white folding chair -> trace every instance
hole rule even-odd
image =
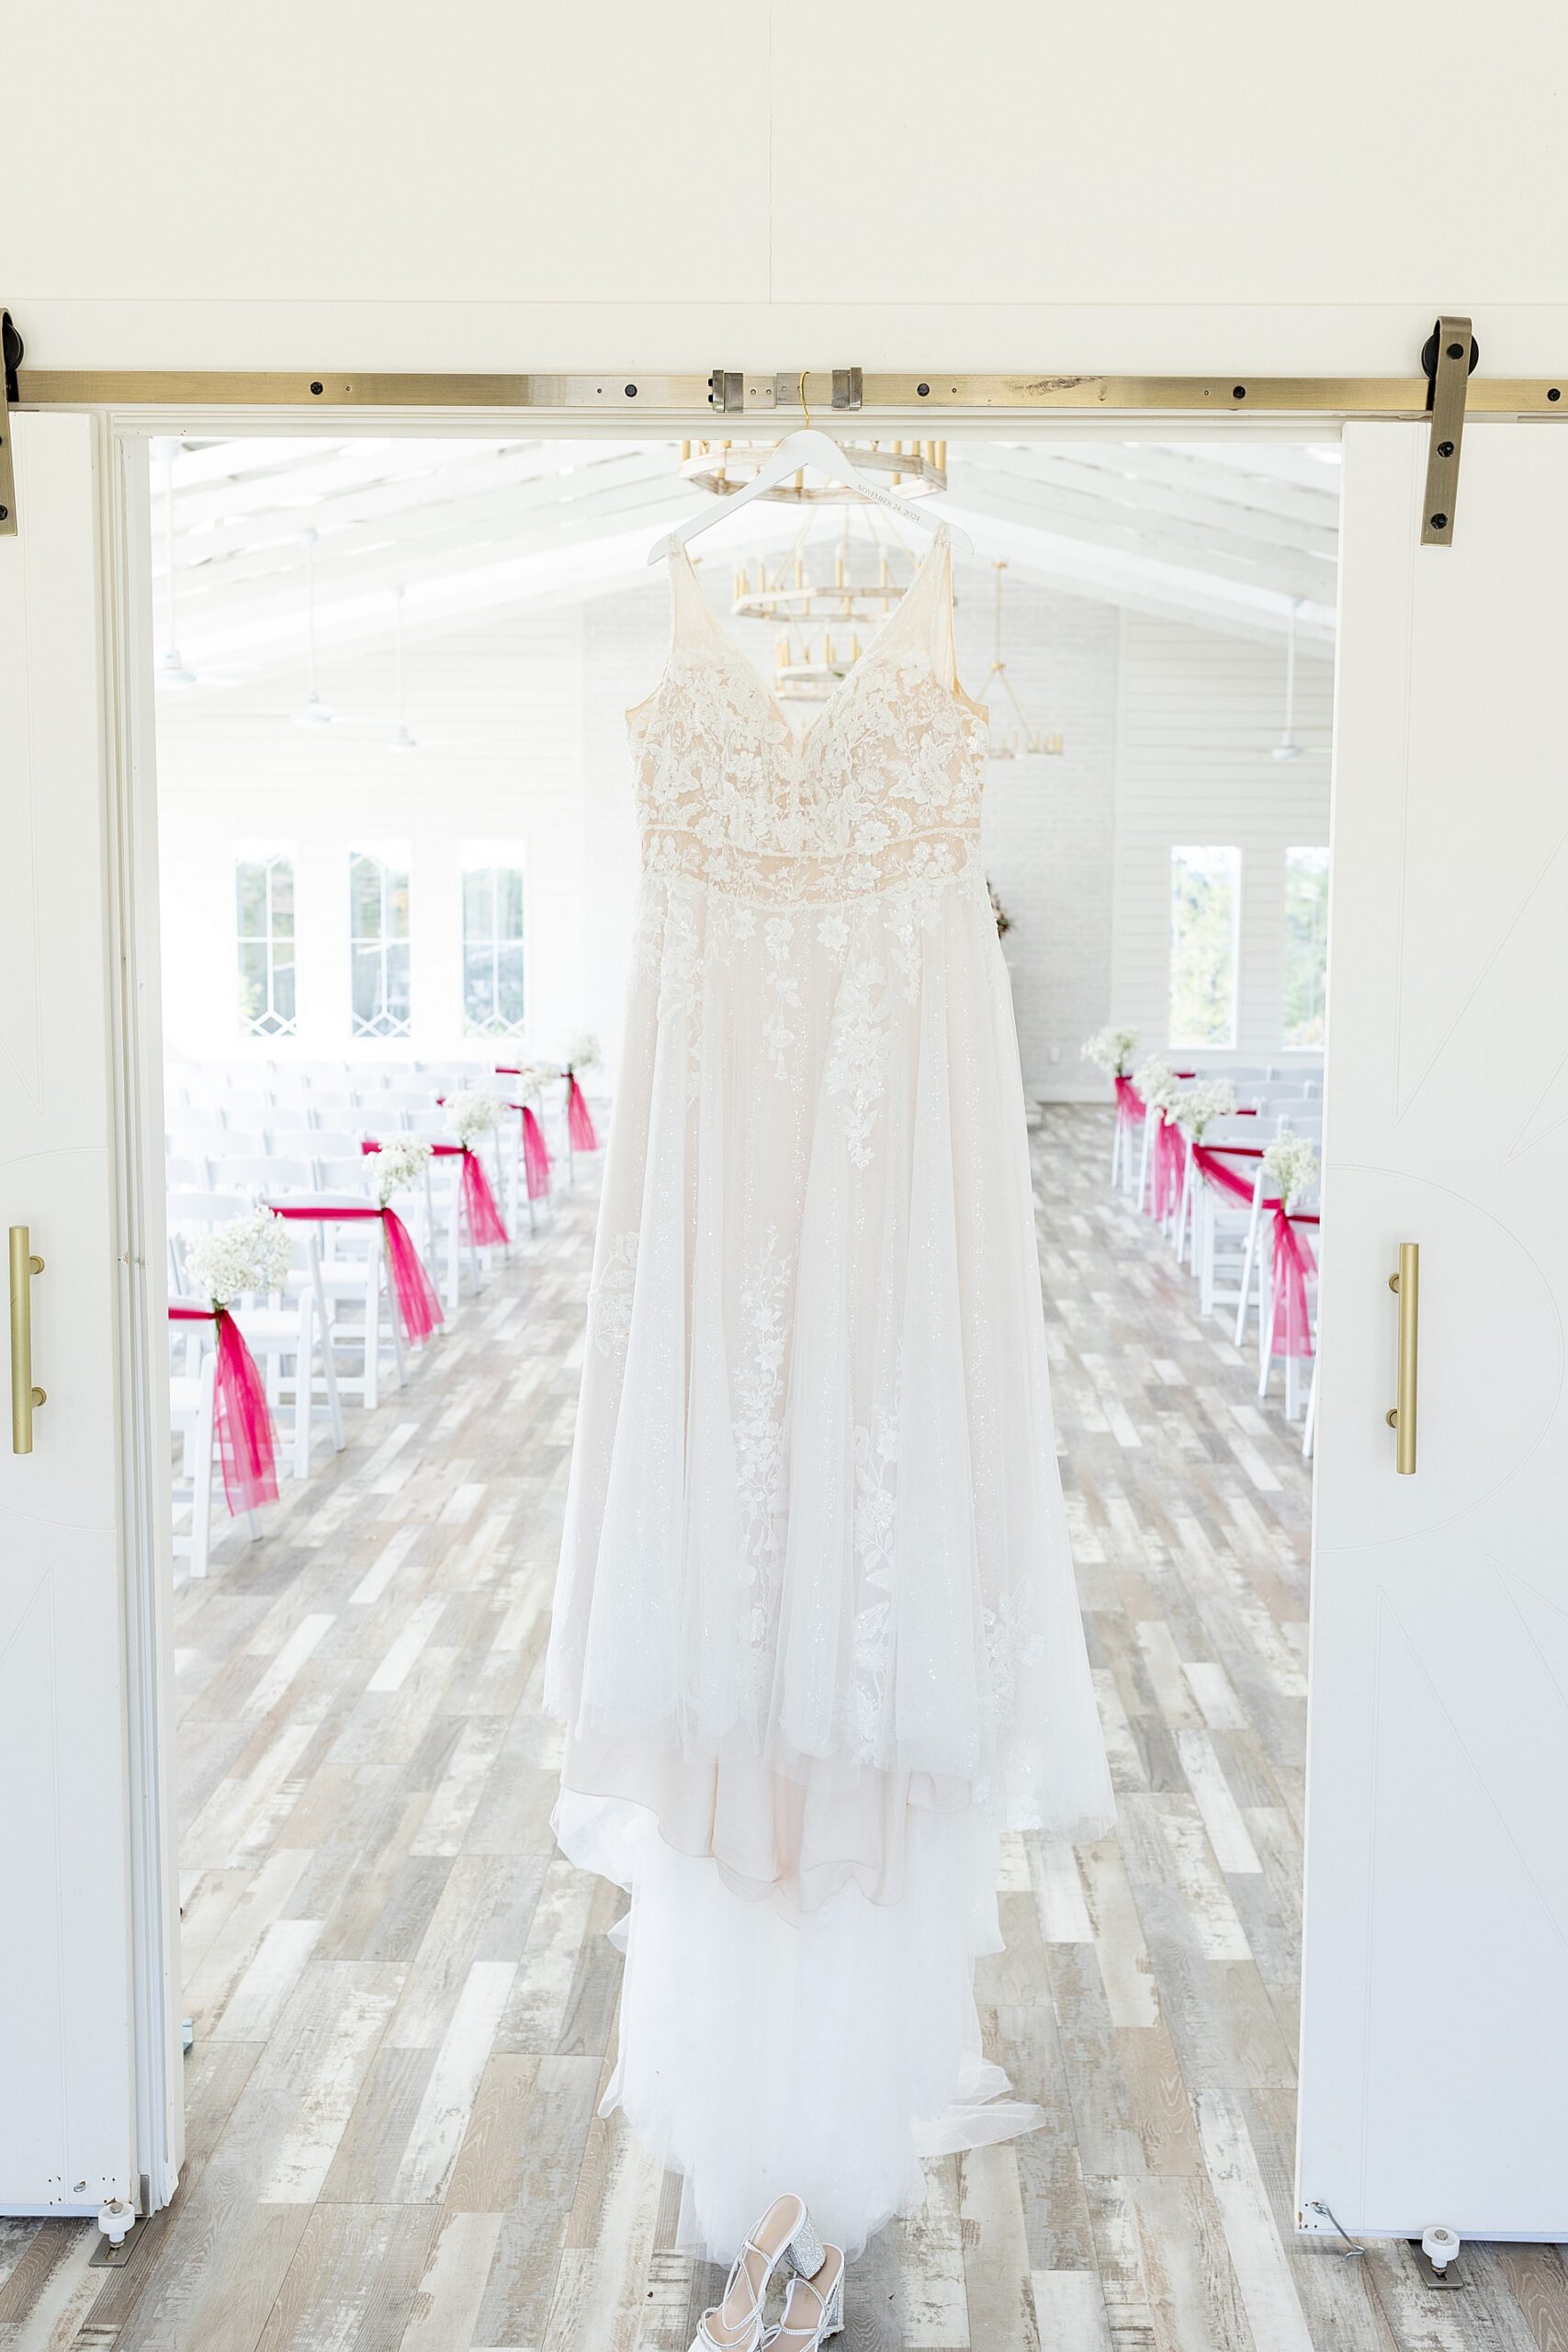
[[[358,1156],[360,1138],[368,1130],[364,1123],[345,1117],[330,1129],[323,1128],[314,1133],[310,1139],[309,1148],[318,1169],[323,1160],[351,1159]]]
[[[496,1188],[497,1201],[504,1201],[507,1225],[514,1243],[519,1238],[525,1213],[530,1234],[537,1231],[536,1203],[527,1190],[523,1138],[522,1111],[508,1105],[495,1132],[495,1141],[504,1177],[504,1188],[499,1180]],[[497,1080],[498,1087],[504,1087],[505,1080]]]
[[[314,1162],[310,1158],[265,1154],[227,1156],[213,1162],[215,1176],[227,1187],[244,1191],[253,1197],[272,1192],[309,1191],[314,1184]]]
[[[210,1121],[194,1122],[188,1125],[166,1126],[164,1136],[165,1157],[179,1159],[209,1159],[223,1148],[223,1130],[215,1117]]]
[[[425,1216],[423,1250],[427,1265],[442,1264],[440,1285],[444,1308],[448,1320],[455,1319],[460,1307],[463,1272],[467,1269],[470,1289],[476,1294],[484,1287],[489,1251],[477,1248],[463,1213],[461,1156],[454,1155],[433,1156],[424,1169]]]
[[[316,1163],[318,1188],[324,1193],[338,1193],[363,1203],[374,1203],[376,1199],[375,1173],[376,1162],[374,1156],[366,1157],[355,1147],[336,1156],[321,1158]]]
[[[329,1328],[322,1322],[317,1285],[307,1281],[293,1302],[276,1293],[267,1300],[242,1301],[233,1307],[233,1320],[263,1371],[269,1407],[292,1401],[291,1475],[301,1480],[309,1475],[314,1399],[320,1387],[335,1452],[344,1450],[344,1437]]]
[[[1200,1283],[1200,1314],[1207,1317],[1220,1302],[1230,1300],[1235,1294],[1219,1291],[1217,1278],[1221,1260],[1235,1255],[1238,1272],[1248,1211],[1222,1194],[1201,1176],[1192,1153],[1189,1150],[1178,1218],[1178,1258],[1184,1261],[1189,1238],[1191,1250],[1190,1263]],[[1232,1144],[1248,1147],[1267,1145],[1270,1130],[1260,1118],[1240,1114],[1211,1122],[1203,1136],[1204,1148],[1214,1148]],[[1257,1173],[1255,1162],[1235,1160],[1226,1162],[1252,1186]]]
[[[1277,1252],[1269,1250],[1269,1277],[1260,1304],[1258,1347],[1259,1374],[1257,1395],[1262,1399],[1268,1395],[1274,1363],[1273,1336],[1277,1305],[1284,1279]],[[1285,1357],[1284,1408],[1286,1421],[1294,1422],[1301,1408],[1301,1368],[1303,1358],[1287,1353]],[[1306,1306],[1308,1329],[1313,1340],[1314,1378],[1315,1382],[1315,1328],[1314,1299],[1316,1277],[1311,1277]],[[1314,1255],[1321,1264],[1321,1241],[1314,1238]]]
[[[1110,1190],[1113,1195],[1125,1189],[1124,1166],[1127,1148],[1125,1140],[1126,1124],[1120,1101],[1113,1093],[1113,1130],[1109,1178]]]
[[[1265,1282],[1261,1232],[1262,1203],[1266,1190],[1260,1180],[1256,1189],[1242,1257],[1235,1336],[1236,1346],[1242,1346],[1255,1293],[1261,1311]],[[1280,1116],[1274,1132],[1297,1134],[1321,1150],[1321,1123],[1297,1116]]]
[[[210,1558],[216,1436],[216,1348],[211,1325],[170,1325],[173,1346],[169,1390],[170,1432],[182,1438],[182,1476],[171,1477],[171,1502],[177,1519],[182,1507],[189,1510],[189,1531],[174,1530],[171,1540],[174,1555],[187,1557],[192,1577],[206,1577]],[[241,1514],[252,1543],[259,1539],[261,1527],[255,1512],[248,1510]]]
[[[186,1293],[185,1247],[190,1237],[249,1213],[254,1204],[243,1192],[213,1190],[210,1186],[177,1187],[170,1183],[166,1195],[165,1217],[173,1287],[176,1294]],[[200,1328],[192,1324],[184,1328],[195,1331]]]
[[[328,1334],[327,1352],[336,1393],[358,1397],[368,1411],[378,1407],[382,1348],[389,1344],[395,1385],[401,1387],[407,1375],[403,1337],[379,1220],[353,1219],[340,1223],[293,1221],[293,1230],[307,1237],[308,1271],[292,1278],[291,1286],[310,1286],[317,1295]],[[313,1190],[290,1196],[291,1204],[322,1207],[366,1205],[364,1190],[339,1193]],[[340,1310],[357,1305],[360,1319],[351,1323]],[[382,1330],[383,1305],[386,1311],[387,1333]]]

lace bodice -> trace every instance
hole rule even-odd
[[[629,715],[645,869],[658,875],[688,876],[739,898],[774,904],[850,900],[909,883],[957,879],[974,861],[979,829],[986,714],[957,689],[953,675],[950,548],[942,532],[877,639],[805,731],[797,734],[785,709],[711,612],[683,548],[671,557],[672,634],[669,663],[658,688]]]

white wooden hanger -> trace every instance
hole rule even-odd
[[[797,471],[809,466],[890,510],[907,521],[932,532],[943,527],[942,515],[927,511],[922,504],[900,498],[863,474],[836,441],[808,424],[788,435],[778,444],[747,484],[713,503],[686,525],[679,527],[653,546],[648,560],[650,565],[674,553],[712,525],[741,508]],[[945,526],[952,547],[963,553],[973,553],[973,542],[962,528],[951,523]]]

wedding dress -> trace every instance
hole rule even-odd
[[[942,535],[877,639],[803,734],[710,610],[683,550],[672,557],[673,631],[665,676],[630,718],[644,863],[626,1039],[604,1172],[581,1395],[545,1699],[567,1726],[556,1832],[566,1854],[630,1890],[617,2063],[606,2098],[684,2178],[681,2245],[728,2262],[756,2214],[782,2191],[804,2196],[824,2236],[849,2249],[921,2196],[920,2155],[1009,2136],[1041,2120],[982,2057],[973,1984],[976,1957],[999,1948],[994,1888],[1004,1825],[1094,1838],[1112,1817],[1055,1458],[1031,1182],[1011,1000],[978,852],[985,715],[954,683],[950,551]]]

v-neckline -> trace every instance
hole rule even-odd
[[[797,730],[791,722],[784,701],[738,643],[731,629],[720,620],[702,591],[696,570],[682,541],[675,551],[685,565],[693,587],[716,639],[753,681],[796,749],[804,747],[837,707],[857,678],[863,665],[884,649],[888,634],[908,609],[908,602],[921,584],[933,559],[949,544],[945,526],[939,526],[917,565],[907,590],[863,655],[844,673],[810,722]]]

